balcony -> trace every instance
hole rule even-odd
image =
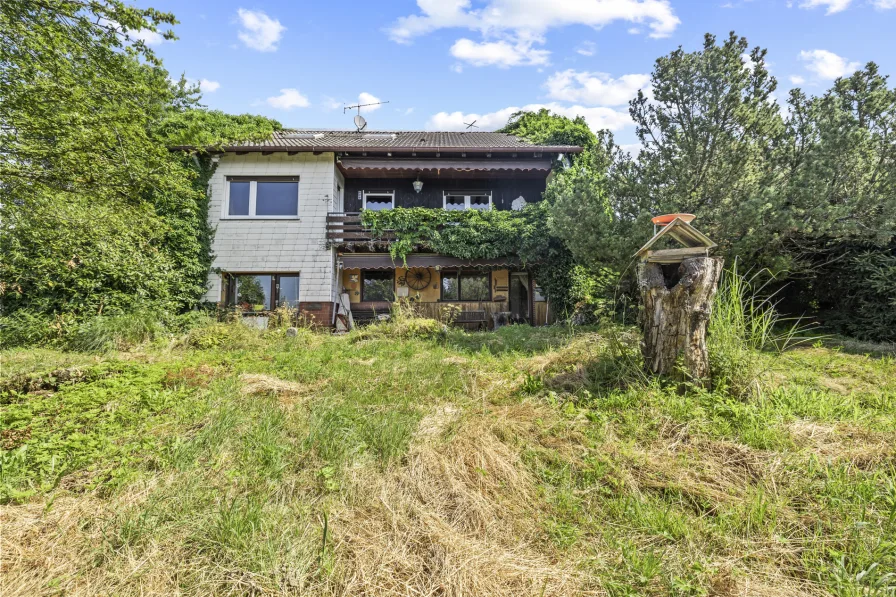
[[[372,244],[387,245],[396,238],[394,234],[387,232],[375,239],[370,232],[362,225],[360,212],[330,212],[327,216],[326,238],[329,246],[348,247],[357,244]]]

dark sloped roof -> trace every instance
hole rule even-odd
[[[551,168],[551,159],[506,159],[498,158],[491,160],[447,158],[438,159],[426,158],[372,158],[344,157],[339,160],[344,170],[405,170],[425,172],[444,170],[473,171],[540,171],[549,172]]]
[[[244,142],[223,148],[230,151],[355,151],[363,149],[441,151],[470,151],[474,152],[491,151],[504,152],[518,150],[576,153],[581,151],[582,147],[565,145],[553,146],[536,145],[526,140],[510,134],[494,132],[374,131],[326,130],[306,129],[286,129],[274,133],[271,139],[261,142]]]

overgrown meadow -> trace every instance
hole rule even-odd
[[[189,331],[163,334],[123,351],[103,342],[89,350],[16,349],[2,352],[2,583],[4,595],[291,595],[791,595],[892,596],[896,587],[896,363],[893,347],[827,339],[793,345],[782,353],[750,350],[749,383],[710,390],[646,380],[638,372],[638,334],[633,328],[507,327],[493,333],[469,333],[409,317],[338,336],[300,329],[298,336],[197,319]]]

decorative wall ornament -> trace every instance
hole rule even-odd
[[[428,268],[413,268],[408,270],[405,276],[405,280],[408,287],[415,290],[423,290],[429,285],[432,279],[432,274]]]

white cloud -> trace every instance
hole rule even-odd
[[[644,74],[628,74],[615,79],[611,78],[608,74],[596,72],[578,72],[571,69],[555,73],[546,82],[549,98],[570,102],[578,102],[588,105],[606,105],[613,106],[625,104],[636,96],[638,90],[647,87],[651,76]]]
[[[358,97],[358,104],[375,104],[382,101],[377,97],[367,92],[361,92]],[[379,109],[383,106],[379,105],[374,105],[362,108],[361,107],[361,111],[371,112]]]
[[[582,43],[580,47],[576,49],[576,52],[581,55],[590,57],[596,53],[596,43],[589,41],[587,41]]]
[[[883,10],[892,9],[896,9],[896,0],[872,0],[872,4],[878,9]]]
[[[830,15],[844,10],[850,6],[852,0],[804,0],[799,4],[800,8],[810,9],[825,6],[827,7],[826,14]]]
[[[308,107],[310,103],[307,98],[294,88],[285,88],[280,90],[280,95],[267,98],[267,104],[277,109],[290,110],[296,108]]]
[[[324,107],[328,110],[332,110],[339,109],[343,107],[343,102],[339,101],[334,98],[326,95],[322,97]]]
[[[619,144],[622,151],[630,154],[634,158],[638,156],[642,149],[642,144],[639,142],[635,143],[627,144]]]
[[[533,41],[543,41],[543,34],[550,29],[573,25],[584,25],[598,29],[618,21],[627,22],[649,28],[651,37],[658,38],[669,37],[680,23],[668,0],[578,0],[565,2],[556,0],[486,0],[481,7],[473,8],[471,0],[417,0],[420,13],[398,18],[387,31],[392,40],[401,43],[409,43],[413,38],[446,28],[462,28],[482,33],[484,40],[480,43],[461,38],[452,47],[452,54],[470,62],[503,66],[545,64],[548,56],[547,50],[535,50],[530,46]]]
[[[791,75],[789,78],[790,82],[795,85],[800,85],[805,83],[805,78],[801,76],[795,75]]]
[[[805,63],[805,68],[821,79],[826,80],[831,80],[851,74],[862,66],[857,62],[850,62],[834,53],[824,50],[817,49],[809,51],[801,51],[798,58]]]
[[[97,22],[98,26],[111,28],[120,34],[125,35],[131,40],[141,40],[145,45],[150,46],[159,45],[168,41],[164,38],[163,34],[149,29],[129,30],[125,30],[121,25],[116,22],[101,17]]]
[[[238,37],[248,48],[264,52],[272,52],[277,50],[277,45],[283,33],[286,29],[277,19],[273,19],[263,12],[248,10],[240,8],[237,12],[242,29],[238,33]]]
[[[462,38],[456,41],[450,49],[451,55],[474,66],[497,66],[504,68],[515,66],[543,65],[548,63],[549,51],[534,49],[531,41],[520,40],[512,44],[507,41],[486,42],[478,43],[466,38]]]
[[[409,115],[413,113],[415,109],[414,107],[410,107],[404,111],[404,115]]]
[[[148,29],[142,29],[135,31],[129,31],[128,36],[136,40],[141,40],[148,46],[160,45],[166,41],[162,34]]]
[[[466,124],[476,119],[479,130],[494,130],[504,126],[512,114],[521,110],[528,111],[536,111],[542,108],[546,108],[558,114],[572,118],[579,116],[583,116],[593,130],[606,129],[619,130],[634,124],[627,112],[622,112],[606,107],[565,106],[555,103],[531,104],[520,107],[512,106],[493,112],[484,114],[456,112],[440,112],[430,117],[426,125],[427,130],[457,131],[466,130]]]
[[[220,88],[220,82],[210,80],[203,78],[198,81],[200,89],[203,93],[210,93],[214,92]]]

